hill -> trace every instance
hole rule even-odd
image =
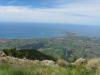
[[[5,42],[1,42],[0,44],[0,48],[1,50],[5,48],[9,48],[24,49],[32,49],[37,50],[43,53],[52,57],[56,58],[60,59],[59,58],[68,60],[69,61],[74,61],[79,58],[81,57],[84,58],[89,58],[100,57],[100,39],[98,38],[94,38],[88,37],[77,35],[77,33],[69,33],[65,34],[65,35],[61,37],[45,38],[39,38],[35,39],[37,38],[29,39],[11,39]]]
[[[32,60],[47,60],[45,59],[50,60],[55,60],[57,59],[53,57],[42,53],[36,50],[31,49],[27,49],[17,50],[15,48],[13,49],[4,49],[3,52],[8,56],[10,56],[20,58],[24,58]]]

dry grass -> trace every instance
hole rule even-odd
[[[66,61],[62,59],[58,59],[60,60],[57,60],[57,64],[60,66],[65,67],[69,65],[70,64]]]
[[[0,75],[100,75],[100,65],[96,71],[90,70],[85,68],[85,66],[81,65],[75,65],[77,66],[72,65],[69,63],[62,59],[58,60],[57,63],[54,64],[54,62],[52,65],[52,61],[46,60],[43,66],[43,64],[40,64],[44,62],[42,61],[34,60],[36,61],[34,61],[26,59],[20,59],[7,56],[5,57],[0,57]],[[100,64],[96,62],[98,61],[97,60],[99,59],[92,59],[90,60],[89,60],[87,65],[89,66],[89,65],[91,66],[95,64],[93,63]],[[49,65],[44,65],[46,64],[45,63],[47,64],[49,61]],[[60,65],[58,66],[56,66],[56,64]],[[93,61],[95,60],[95,62]],[[97,64],[96,66],[98,66]],[[55,66],[52,66],[53,65]]]
[[[100,67],[100,58],[93,58],[95,59],[90,59],[87,63],[86,67],[89,69],[96,70]]]

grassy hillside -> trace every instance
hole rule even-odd
[[[19,65],[13,64],[14,65],[10,64],[0,64],[0,75],[95,75],[95,73],[91,71],[89,71],[84,68],[78,67],[79,68],[75,68],[67,67],[69,68],[57,67],[45,66],[37,64],[31,65],[33,64],[29,64],[32,66],[28,67],[25,65],[21,65],[17,64]]]
[[[0,56],[0,75],[100,75],[100,60],[98,59],[93,59],[89,60],[86,64],[82,64],[81,62],[81,64],[77,64],[76,62],[72,63],[69,63],[65,61],[55,62],[51,60],[46,60],[38,61],[40,60],[35,60],[21,59],[8,56]],[[64,63],[66,62],[67,64]],[[79,61],[77,62],[79,63]]]

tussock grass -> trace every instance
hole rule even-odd
[[[82,66],[70,66],[66,67],[56,66],[57,67],[43,65],[39,64],[28,64],[25,66],[26,65],[16,64],[12,64],[4,63],[0,63],[0,75],[95,75],[95,72],[88,70],[84,67]]]

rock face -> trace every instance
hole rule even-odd
[[[87,60],[83,58],[80,58],[76,60],[73,64],[78,65],[86,64],[87,62]]]

